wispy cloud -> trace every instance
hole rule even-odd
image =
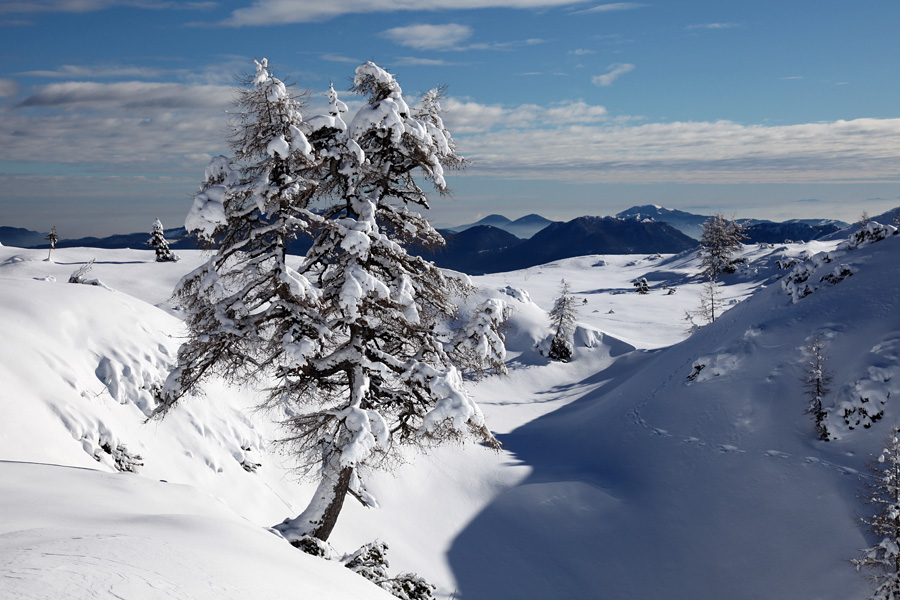
[[[329,54],[322,54],[319,58],[326,61],[333,62],[343,63],[360,64],[362,61],[352,58],[340,55],[333,54],[327,53]]]
[[[569,52],[569,54],[576,56],[583,56],[587,55],[596,54],[597,50],[587,49],[577,49]]]
[[[20,75],[51,78],[69,78],[92,79],[104,78],[137,77],[147,78],[158,77],[165,72],[161,69],[131,66],[87,66],[63,65],[54,70],[41,70],[21,72]]]
[[[94,12],[115,7],[130,7],[154,10],[207,10],[218,6],[218,2],[207,1],[195,2],[181,2],[162,0],[17,0],[0,3],[0,14],[26,14],[59,12],[70,13],[81,13]]]
[[[740,27],[740,23],[728,22],[722,23],[716,23],[696,24],[687,26],[686,29],[691,30],[698,30],[705,29],[710,30],[729,29],[733,28]]]
[[[401,66],[433,66],[437,67],[450,66],[458,66],[465,63],[452,62],[441,59],[433,59],[413,57],[397,57],[393,62],[394,65]]]
[[[598,86],[604,87],[609,86],[617,79],[621,76],[634,70],[635,66],[632,64],[627,63],[623,64],[610,65],[610,71],[604,74],[595,76],[592,79],[592,83]]]
[[[407,11],[439,11],[469,9],[492,8],[533,9],[572,6],[582,4],[586,0],[467,0],[463,2],[456,0],[420,0],[413,2],[406,0],[332,0],[325,2],[318,0],[255,0],[251,6],[234,10],[230,17],[219,24],[236,27],[324,21],[346,14],[356,14]]]
[[[456,47],[462,42],[470,38],[474,32],[468,26],[451,23],[443,25],[420,24],[403,27],[398,27],[383,31],[379,35],[400,45],[420,50],[446,50]]]
[[[786,77],[781,77],[780,80],[800,80],[804,78],[801,76],[784,76]]]
[[[619,3],[608,3],[599,5],[589,8],[575,11],[569,14],[580,15],[593,13],[612,12],[625,11],[645,7],[647,4],[630,2],[621,2]]]

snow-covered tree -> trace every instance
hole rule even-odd
[[[646,278],[642,277],[633,282],[634,287],[636,292],[640,294],[649,294],[650,290],[649,284]]]
[[[873,476],[864,499],[871,508],[870,515],[861,519],[878,542],[874,545],[862,550],[862,557],[851,561],[858,571],[865,569],[871,572],[871,579],[873,586],[872,600],[900,600],[900,427],[894,426],[880,455],[868,466]]]
[[[833,374],[824,366],[827,359],[824,353],[826,344],[816,335],[804,349],[805,359],[804,375],[802,379],[806,396],[808,401],[806,413],[812,415],[817,433],[821,439],[828,439],[828,432],[824,421],[826,414],[822,404],[824,398],[829,392]]]
[[[157,262],[177,261],[180,258],[170,250],[168,242],[165,238],[164,229],[160,220],[156,219],[152,227],[150,240],[146,244],[155,250],[156,258]]]
[[[213,372],[234,381],[251,376],[265,377],[270,386],[265,406],[283,412],[287,431],[285,442],[295,451],[301,470],[319,475],[319,485],[306,511],[275,526],[288,540],[299,543],[307,534],[326,541],[332,530],[348,493],[372,506],[377,503],[364,489],[362,478],[368,468],[388,465],[404,446],[422,446],[470,436],[496,446],[480,410],[464,389],[461,375],[444,345],[445,324],[455,315],[452,294],[459,283],[446,277],[434,264],[408,254],[404,246],[413,243],[441,244],[443,238],[410,206],[428,208],[427,197],[415,178],[424,176],[441,194],[447,190],[442,169],[463,164],[441,119],[438,93],[429,93],[416,111],[409,108],[394,77],[369,61],[357,69],[353,89],[368,99],[351,119],[344,118],[348,108],[331,89],[329,114],[302,121],[299,102],[282,82],[272,76],[264,59],[238,99],[238,116],[233,120],[232,158],[218,157],[207,170],[206,184],[197,198],[186,225],[220,241],[217,255],[182,281],[177,292],[186,309],[190,336],[159,398],[161,415]],[[285,242],[302,230],[314,237],[313,246],[295,271],[286,265]]]
[[[457,331],[452,346],[452,356],[457,363],[466,369],[466,374],[477,379],[489,373],[506,374],[505,359],[506,355],[505,340],[502,329],[511,312],[510,306],[498,299],[487,299],[473,310],[466,324]]]
[[[571,292],[571,286],[564,278],[560,283],[559,296],[549,314],[553,336],[548,354],[552,360],[567,361],[574,355],[573,335],[575,330],[576,319],[578,315],[575,296]]]
[[[685,317],[689,324],[686,333],[691,334],[701,327],[709,324],[715,321],[720,314],[722,305],[720,283],[716,280],[712,279],[705,282],[701,290],[698,308],[686,311]]]
[[[50,247],[48,254],[48,260],[49,262],[53,248],[54,250],[58,241],[58,236],[55,225],[53,226],[49,234],[44,238],[49,241]]]
[[[717,280],[721,274],[729,272],[729,267],[732,255],[741,248],[742,240],[746,239],[743,226],[732,219],[728,220],[721,214],[716,214],[708,219],[703,225],[702,229],[700,254],[703,266],[703,275],[710,281]]]

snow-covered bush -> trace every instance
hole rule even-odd
[[[425,579],[414,573],[404,573],[392,578],[388,573],[389,564],[386,555],[388,548],[387,543],[376,541],[364,545],[354,553],[343,560],[344,566],[371,581],[394,596],[404,600],[433,600],[435,586],[429,583]]]
[[[868,220],[865,224],[861,224],[860,228],[849,237],[848,240],[840,245],[838,249],[854,249],[883,240],[892,235],[897,234],[898,228],[892,225],[883,225],[875,221]]]
[[[863,498],[870,507],[869,515],[860,519],[877,541],[873,546],[863,549],[861,558],[850,560],[858,571],[865,569],[871,573],[870,577],[873,587],[872,600],[900,600],[900,427],[894,426],[879,456],[868,466],[872,477]]]
[[[636,292],[640,294],[649,294],[650,290],[649,284],[646,278],[642,277],[633,282],[634,287]]]
[[[91,259],[90,261],[82,265],[71,274],[67,283],[82,284],[101,287],[110,290],[112,289],[103,283],[98,279],[88,279],[88,274],[92,269],[95,259]]]
[[[473,310],[467,323],[457,331],[452,344],[451,355],[455,361],[466,369],[466,375],[478,379],[489,373],[506,374],[505,359],[506,355],[505,340],[502,330],[511,312],[511,308],[503,301],[491,298],[486,300]]]

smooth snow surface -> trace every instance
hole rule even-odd
[[[494,298],[513,309],[506,340],[509,375],[466,385],[505,447],[499,454],[475,445],[443,447],[386,472],[366,474],[366,485],[381,508],[369,509],[349,498],[330,542],[342,554],[378,538],[389,543],[390,572],[416,571],[438,586],[438,596],[469,600],[573,598],[808,599],[863,600],[868,584],[846,561],[870,543],[856,516],[866,509],[857,499],[867,459],[900,416],[895,400],[900,391],[900,235],[841,251],[837,241],[745,248],[746,265],[722,280],[725,314],[689,337],[685,313],[696,310],[702,289],[697,256],[583,256],[511,273],[472,278],[482,290],[467,300],[470,308]],[[183,328],[168,296],[180,277],[207,259],[201,251],[185,251],[179,263],[157,263],[152,250],[57,249],[49,262],[45,252],[1,247],[0,257],[0,598],[383,598],[387,594],[339,565],[302,555],[267,528],[302,512],[316,482],[297,482],[280,447],[274,416],[249,410],[259,400],[255,388],[226,388],[216,381],[161,422],[144,423],[154,403],[148,388],[161,382],[176,353]],[[831,442],[817,441],[802,391],[803,347],[818,334],[835,378],[824,404],[838,436]],[[580,302],[573,361],[551,363],[534,349],[548,335],[547,316],[564,277]],[[823,252],[843,252],[839,259],[808,270],[816,280],[845,264],[851,273],[796,299],[778,282],[801,260]],[[842,410],[866,405],[884,412],[869,428],[848,426]],[[95,258],[89,276],[108,287],[67,284],[70,273]],[[646,276],[652,291],[639,296],[631,282]]]

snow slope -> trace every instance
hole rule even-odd
[[[382,508],[372,512],[349,499],[331,541],[339,553],[376,539],[388,541],[392,571],[417,571],[435,584],[443,598],[794,598],[863,599],[866,582],[845,563],[866,541],[854,514],[862,464],[900,414],[889,403],[898,394],[893,377],[900,353],[900,235],[853,250],[838,250],[836,242],[745,248],[746,265],[724,280],[723,297],[734,308],[686,340],[684,313],[696,307],[702,286],[696,254],[669,256],[594,256],[569,259],[520,271],[473,278],[483,289],[472,301],[500,297],[515,309],[507,335],[511,374],[473,384],[471,391],[506,447],[499,455],[478,446],[447,446],[368,479]],[[302,556],[265,529],[302,509],[314,486],[296,481],[276,442],[279,430],[271,416],[248,410],[256,401],[254,388],[228,389],[216,383],[161,422],[144,423],[152,402],[146,388],[161,380],[177,349],[182,326],[167,299],[179,277],[205,259],[201,251],[181,251],[180,263],[156,263],[148,250],[57,249],[48,262],[45,251],[1,247],[0,257],[0,455],[0,593],[0,597],[59,597],[50,570],[68,573],[66,597],[177,597],[170,584],[185,598],[242,597],[384,597],[380,590],[331,563]],[[804,343],[816,332],[825,338],[835,375],[832,414],[840,440],[816,442],[799,383]],[[582,304],[573,362],[551,363],[535,351],[562,277],[571,282]],[[854,274],[833,285],[825,283],[795,303],[778,282],[786,262],[829,251],[836,259],[813,269],[812,282],[845,263]],[[838,410],[856,403],[861,392],[884,404],[885,416],[870,428],[849,430]],[[69,285],[68,274],[95,257],[91,275],[108,287]],[[647,277],[652,293],[636,295],[632,280]],[[137,463],[137,474],[116,472],[116,460]],[[187,570],[196,581],[222,581],[222,590],[185,581]],[[115,569],[108,560],[111,553],[124,558]]]
[[[900,306],[900,235],[883,241],[838,255],[814,273],[813,282],[845,263],[856,273],[834,285],[825,285],[795,303],[779,284],[763,289],[684,342],[640,356],[631,355],[613,371],[588,377],[581,384],[603,383],[571,404],[523,426],[500,440],[532,471],[527,480],[501,494],[455,541],[449,555],[465,598],[572,598],[785,598],[865,598],[867,584],[846,561],[867,545],[856,513],[863,510],[856,497],[867,459],[900,416],[895,400],[900,392]],[[868,429],[842,429],[839,441],[817,441],[801,389],[802,349],[815,333],[828,340],[827,355],[835,376],[829,418],[837,422],[841,403],[856,391],[870,389],[872,403],[884,398],[885,417]],[[477,569],[490,561],[493,569]]]
[[[92,470],[43,464],[0,461],[0,597],[21,600],[76,598],[189,599],[303,598],[390,599],[389,595],[343,567],[293,550],[283,539],[239,517],[221,501],[192,487],[155,481],[134,475],[104,473]]]

